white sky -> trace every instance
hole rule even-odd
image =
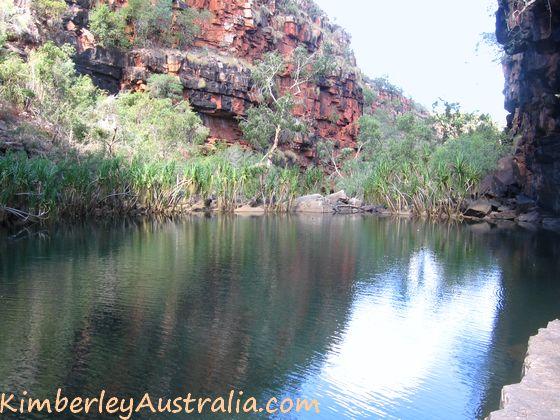
[[[504,82],[501,64],[492,62],[494,56],[490,48],[483,45],[477,54],[476,47],[482,32],[493,32],[495,28],[494,11],[497,7],[497,1],[493,0],[330,0],[315,0],[331,19],[346,29],[352,36],[352,46],[361,69],[370,77],[388,76],[391,82],[403,88],[406,94],[431,109],[431,104],[440,97],[451,102],[459,102],[465,111],[478,111],[491,114],[498,123],[505,124],[506,112],[503,108],[504,97],[502,93]]]

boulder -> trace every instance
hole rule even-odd
[[[331,194],[325,197],[325,200],[329,203],[335,205],[333,204],[342,203],[347,204],[349,199],[345,192],[342,189],[341,191]]]
[[[492,210],[492,204],[485,200],[479,200],[470,204],[467,209],[464,213],[465,216],[470,217],[483,218],[489,214]]]
[[[362,207],[364,203],[363,202],[362,200],[355,198],[351,198],[348,202],[348,204],[357,207]]]
[[[319,194],[314,194],[300,197],[296,199],[294,204],[293,211],[299,213],[333,213],[333,204]]]
[[[489,218],[496,220],[515,220],[517,216],[516,212],[512,210],[504,210],[506,211],[493,212],[489,214]]]
[[[532,212],[522,214],[517,218],[518,222],[525,223],[539,223],[541,220],[541,215],[536,211],[530,211]]]
[[[555,232],[560,232],[560,218],[545,218],[542,223],[544,228],[550,230],[557,231]]]
[[[524,213],[528,212],[535,209],[536,205],[536,202],[530,198],[526,196],[521,194],[516,197],[516,207],[519,212]]]
[[[507,156],[499,160],[496,170],[484,178],[479,185],[478,190],[479,194],[489,197],[502,197],[515,195],[520,191],[520,180],[519,169],[513,156]]]

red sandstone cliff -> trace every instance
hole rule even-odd
[[[77,69],[92,76],[101,86],[114,92],[123,88],[141,88],[151,73],[168,73],[177,75],[183,83],[185,95],[210,129],[211,137],[232,142],[242,141],[242,134],[238,127],[238,121],[255,102],[251,94],[251,64],[268,51],[278,51],[287,57],[301,43],[311,52],[317,51],[326,42],[333,43],[339,66],[333,74],[303,88],[300,97],[302,105],[296,108],[295,113],[310,120],[310,136],[297,146],[303,156],[314,158],[313,144],[322,139],[334,139],[340,147],[355,147],[358,131],[358,120],[362,113],[363,97],[358,70],[350,46],[350,38],[341,28],[330,23],[325,15],[315,9],[312,13],[305,10],[316,6],[309,0],[298,0],[299,14],[285,12],[287,0],[186,0],[186,6],[210,10],[212,18],[202,26],[201,31],[193,46],[183,50],[173,49],[137,49],[121,53],[96,48],[95,39],[87,29],[87,15],[90,4],[87,0],[74,3],[74,16],[67,24],[67,38],[78,47]],[[290,81],[284,80],[281,85]]]

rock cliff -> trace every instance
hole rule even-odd
[[[210,10],[211,19],[204,23],[193,45],[184,49],[134,49],[122,52],[97,47],[95,38],[87,28],[87,15],[93,4],[88,0],[72,0],[72,16],[65,24],[66,40],[74,44],[78,50],[77,67],[80,71],[91,75],[100,86],[114,93],[123,88],[142,89],[149,75],[155,73],[170,73],[178,76],[184,87],[184,96],[189,99],[194,109],[202,115],[205,123],[210,129],[211,138],[235,142],[242,141],[242,134],[238,127],[238,121],[245,116],[248,108],[256,102],[251,93],[251,66],[268,51],[278,51],[286,57],[299,45],[304,44],[310,52],[316,51],[327,42],[333,46],[338,66],[334,73],[302,88],[301,98],[302,104],[294,112],[299,116],[306,116],[310,126],[310,136],[297,146],[300,155],[312,159],[315,155],[313,144],[322,139],[334,139],[340,147],[355,147],[358,131],[358,119],[362,115],[363,99],[361,80],[350,45],[350,37],[339,27],[330,23],[327,17],[309,0],[186,0],[182,6]]]
[[[497,39],[505,48],[504,70],[506,82],[505,87],[505,107],[511,113],[508,117],[508,126],[515,145],[515,159],[525,194],[537,200],[540,206],[551,212],[560,213],[560,20],[560,0],[499,0],[499,9],[497,13]]]

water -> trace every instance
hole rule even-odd
[[[11,238],[0,236],[0,392],[22,393],[25,389],[34,397],[53,397],[59,387],[69,396],[97,396],[100,390],[123,397],[139,397],[148,392],[157,398],[192,394],[200,397],[225,395],[239,389],[263,402],[270,397],[318,399],[321,413],[292,413],[290,418],[325,418],[474,419],[497,409],[501,386],[519,380],[527,339],[560,313],[560,242],[554,233],[478,228],[397,220],[344,216],[336,217],[193,218],[175,222],[124,223],[55,229],[47,235]]]

